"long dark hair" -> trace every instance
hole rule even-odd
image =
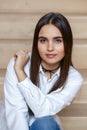
[[[58,13],[51,12],[47,14],[42,17],[41,18],[38,22],[35,29],[33,41],[32,52],[31,60],[30,73],[30,78],[33,83],[39,87],[38,82],[39,84],[39,77],[38,79],[39,75],[38,77],[40,62],[41,64],[41,59],[38,52],[38,37],[40,30],[43,26],[51,23],[52,24],[57,27],[60,31],[63,37],[64,45],[65,56],[64,57],[60,62],[60,76],[53,86],[51,90],[49,91],[51,92],[57,89],[58,88],[62,87],[66,81],[68,74],[70,64],[71,66],[72,64],[71,56],[72,52],[73,40],[72,31],[69,23],[67,19],[62,14]]]

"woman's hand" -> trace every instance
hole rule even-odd
[[[16,73],[17,77],[19,81],[20,82],[26,78],[27,77],[24,71],[24,67],[29,59],[28,50],[21,50],[15,54],[14,57],[15,60],[14,69]]]

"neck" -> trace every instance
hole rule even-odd
[[[56,68],[52,69],[47,69],[43,66],[41,65],[43,70],[46,72],[49,71],[47,72],[52,72],[57,70],[59,67],[58,65]]]
[[[49,73],[50,75],[50,79],[52,75],[58,70],[59,66],[55,67],[57,68],[51,69],[47,69],[41,65],[44,73]]]
[[[41,62],[41,66],[47,70],[53,70],[59,67],[60,63],[52,64],[48,64],[42,61]]]

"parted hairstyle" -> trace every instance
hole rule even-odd
[[[71,60],[72,55],[73,39],[72,31],[69,23],[65,16],[61,15],[63,14],[53,12],[49,12],[51,13],[48,13],[41,17],[36,26],[34,33],[33,43],[32,50],[31,62],[30,69],[30,78],[33,83],[39,87],[39,67],[41,63],[41,58],[38,51],[38,38],[40,30],[44,25],[51,24],[58,28],[60,31],[62,35],[64,44],[64,48],[65,54],[64,58],[60,61],[60,76],[54,84],[52,88],[49,93],[61,87],[63,87],[66,81],[68,74],[70,65],[72,65],[72,60]]]

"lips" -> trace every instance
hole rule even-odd
[[[49,58],[53,58],[57,55],[55,54],[47,54],[45,55]]]

